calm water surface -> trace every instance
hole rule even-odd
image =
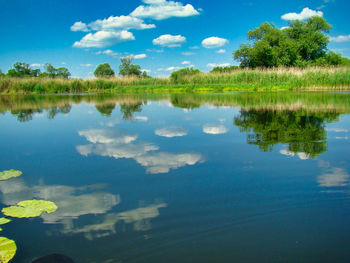
[[[30,262],[36,258],[53,253],[67,254],[77,262],[151,262],[156,263],[175,262],[350,262],[350,94],[315,93],[309,94],[150,95],[132,95],[54,96],[0,97],[0,170],[17,169],[24,173],[18,178],[0,182],[1,208],[28,199],[44,199],[53,201],[60,207],[56,212],[32,219],[16,219],[3,227],[2,235],[17,241],[18,250],[13,262]]]

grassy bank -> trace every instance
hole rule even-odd
[[[68,80],[60,79],[26,78],[18,78],[0,77],[0,93],[14,94],[23,93],[27,94],[32,93],[69,93],[92,92],[137,92],[154,93],[189,92],[221,92],[244,91],[267,91],[290,90],[298,91],[303,90],[350,90],[350,67],[335,67],[333,68],[310,68],[304,69],[294,68],[258,69],[254,70],[250,69],[238,70],[228,73],[201,73],[190,76],[183,76],[175,80],[168,78],[129,78],[95,79],[90,80],[72,79]]]

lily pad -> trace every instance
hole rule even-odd
[[[3,225],[8,223],[12,221],[11,220],[4,217],[2,218],[0,218],[0,225]]]
[[[9,262],[15,255],[16,253],[17,247],[15,242],[14,241],[4,237],[0,237],[0,262],[5,263]]]
[[[37,217],[39,216],[44,212],[51,213],[57,210],[57,206],[54,202],[50,201],[42,200],[27,200],[25,201],[18,202],[16,206],[14,206],[6,207],[2,209],[3,214],[7,216],[21,218]]]
[[[21,171],[10,169],[12,170],[8,170],[1,172],[0,173],[0,181],[6,180],[10,180],[9,179],[18,177],[23,174],[22,173]]]

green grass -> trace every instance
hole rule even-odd
[[[0,93],[7,94],[21,94],[68,93],[95,92],[148,93],[165,93],[194,92],[198,93],[217,92],[256,91],[273,91],[288,90],[292,91],[315,90],[350,90],[350,67],[336,67],[332,68],[311,68],[305,69],[293,68],[255,69],[238,70],[228,73],[201,73],[190,76],[184,76],[173,81],[169,78],[127,78],[95,79],[89,80],[73,79],[69,80],[59,79],[23,78],[18,78],[0,77]]]

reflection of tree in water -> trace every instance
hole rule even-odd
[[[43,109],[22,109],[20,110],[11,110],[11,114],[17,116],[17,120],[20,122],[27,122],[32,120],[34,114],[37,113],[42,113],[43,111]],[[47,109],[47,117],[50,119],[54,119],[55,116],[60,113],[63,114],[67,114],[69,113],[71,109],[71,105],[67,104],[69,105],[67,105],[60,107],[53,107],[49,109]]]
[[[294,153],[305,153],[310,157],[315,157],[326,151],[327,151],[327,134],[325,130],[325,124],[336,120],[339,114],[329,113],[323,113],[309,114],[299,111],[290,111],[286,112],[270,111],[246,110],[241,110],[240,116],[234,118],[234,124],[240,127],[240,132],[254,132],[247,135],[247,140],[248,144],[258,145],[263,152],[272,151],[274,144],[288,144],[288,151]]]
[[[41,109],[37,110],[30,109],[27,109],[23,110],[12,110],[11,113],[12,114],[17,116],[17,120],[20,122],[24,122],[31,121],[34,114],[37,113],[41,113],[42,111]]]
[[[47,113],[47,117],[50,119],[54,119],[55,116],[60,113],[64,114],[68,114],[69,113],[71,109],[71,105],[67,104],[69,105],[67,105],[60,107],[54,107],[48,110]]]
[[[123,119],[126,120],[132,120],[134,119],[133,114],[136,112],[141,112],[142,110],[141,105],[142,107],[142,102],[132,102],[134,103],[122,104],[121,103],[120,108],[122,115],[123,113]]]
[[[197,101],[190,96],[188,96],[180,94],[174,94],[176,95],[171,95],[171,102],[174,107],[182,108],[187,109],[193,109],[198,108],[201,106],[201,102],[199,101]]]
[[[107,103],[109,104],[96,105],[96,109],[103,115],[110,117],[112,113],[115,108],[116,104],[114,103]]]

